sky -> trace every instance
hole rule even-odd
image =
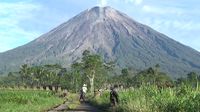
[[[180,42],[197,50],[200,51],[200,4],[200,0],[0,0],[0,52],[4,52],[22,45],[26,44],[31,41],[35,39],[41,35],[47,32],[85,10],[91,8],[95,6],[110,6],[128,15],[135,20],[141,23],[145,24],[179,42]]]

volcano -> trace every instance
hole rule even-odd
[[[137,69],[135,70],[140,70],[159,64],[162,71],[167,73],[174,77],[179,77],[185,75],[189,72],[193,71],[199,73],[200,73],[200,53],[197,51],[174,40],[163,34],[158,32],[151,28],[132,19],[125,14],[110,7],[94,7],[86,10],[62,24],[45,34],[27,44],[8,51],[6,52],[0,53],[0,70],[1,74],[5,74],[9,71],[14,71],[19,69],[20,65],[25,64],[37,65],[48,64],[53,64],[57,63],[67,67],[73,62],[81,59],[82,53],[84,50],[88,50],[94,53],[97,53],[101,55],[105,61],[111,60],[115,60],[118,67],[123,68],[127,67]]]

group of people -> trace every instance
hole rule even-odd
[[[111,106],[116,106],[119,102],[119,96],[116,89],[116,86],[114,86],[110,88],[110,100]],[[79,101],[81,102],[85,102],[86,100],[85,101],[85,96],[87,92],[87,85],[85,84],[83,84],[83,86],[80,91],[80,96]]]

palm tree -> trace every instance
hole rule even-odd
[[[26,85],[28,81],[27,82],[29,75],[29,68],[27,64],[25,64],[21,66],[20,69],[20,73],[19,71],[22,82],[22,85]]]

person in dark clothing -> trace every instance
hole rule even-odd
[[[82,88],[80,91],[80,96],[79,101],[82,102],[82,101],[85,102],[85,96]]]
[[[111,87],[110,96],[110,100],[111,106],[116,106],[119,102],[119,96],[116,90],[116,87]]]

